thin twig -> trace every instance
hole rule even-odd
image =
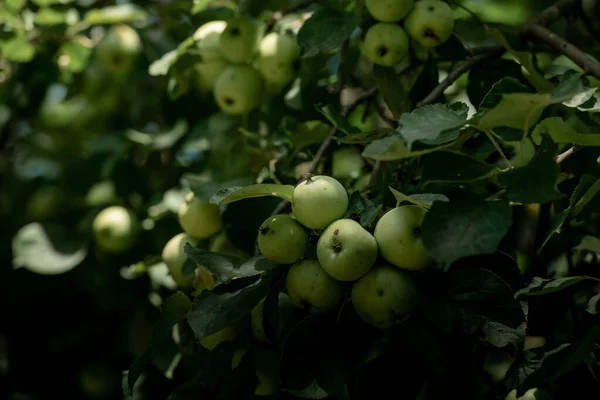
[[[564,54],[582,68],[587,73],[600,80],[600,64],[589,57],[575,46],[542,26],[533,24],[529,27],[526,33],[536,38],[545,42],[558,51]]]
[[[373,168],[371,172],[370,177],[367,188],[367,193],[368,197],[370,197],[374,190],[376,186],[377,182],[377,178],[379,174],[380,170],[382,166],[382,162],[381,160],[377,160],[374,164]]]
[[[500,46],[492,47],[489,53],[478,55],[469,59],[464,63],[453,69],[444,80],[437,85],[426,97],[417,104],[416,108],[429,104],[433,102],[464,73],[480,63],[488,59],[502,54],[505,50],[504,48]]]
[[[562,153],[558,155],[556,159],[556,163],[559,164],[569,158],[574,154],[581,149],[581,147],[576,145],[574,145]]]

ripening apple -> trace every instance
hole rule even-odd
[[[182,232],[171,238],[165,245],[162,251],[161,256],[163,261],[167,266],[172,278],[179,287],[185,290],[191,288],[195,280],[195,274],[185,275],[183,272],[183,267],[187,261],[188,257],[184,250],[185,243],[189,243],[193,247],[197,246],[198,240],[190,236],[184,232]]]
[[[251,324],[252,332],[255,338],[260,341],[269,344],[270,342],[265,332],[263,325],[263,317],[265,298],[263,298],[254,308],[251,312]],[[289,316],[295,307],[286,293],[278,293],[278,313],[279,331],[282,331]]]
[[[226,326],[220,330],[210,335],[204,337],[199,340],[199,343],[205,348],[209,350],[213,350],[221,343],[235,339],[238,333],[237,327],[232,324]]]
[[[140,224],[136,215],[130,210],[120,206],[110,206],[99,212],[94,219],[92,226],[93,234],[98,248],[108,253],[120,254],[126,251],[134,244],[140,231]]]
[[[301,259],[304,255],[308,246],[308,234],[304,227],[289,215],[282,214],[268,217],[259,228],[258,239],[258,247],[262,255],[274,262],[282,264],[291,264]]]
[[[142,48],[141,40],[136,30],[127,25],[121,24],[110,27],[102,40],[95,48],[96,56],[106,71],[117,74],[123,74],[129,72],[132,68],[136,59]]]
[[[347,192],[343,185],[334,178],[323,175],[310,176],[295,187],[292,198],[292,211],[297,220],[303,225],[311,229],[324,229],[331,223],[336,220],[343,217],[348,208],[349,201]]]
[[[403,320],[416,309],[417,295],[415,284],[407,273],[397,268],[387,265],[383,265],[374,268],[354,283],[351,294],[351,298],[354,309],[361,319],[368,324],[377,328],[386,329]]]
[[[413,8],[404,21],[404,27],[409,36],[424,48],[433,48],[446,42],[450,37],[453,31],[455,22],[452,8],[446,2],[438,0],[420,0],[415,3]]]
[[[398,64],[408,56],[409,52],[409,38],[404,28],[397,24],[384,22],[379,22],[368,29],[365,35],[361,48],[364,55],[374,63],[383,66],[390,67]]]
[[[225,59],[233,63],[241,63],[250,60],[254,55],[257,49],[261,34],[259,22],[256,20],[246,16],[238,16],[228,21],[226,26],[220,36],[219,41],[221,52]]]
[[[200,26],[194,33],[193,38],[196,42],[198,54],[202,59],[193,66],[194,72],[193,79],[198,89],[204,93],[212,91],[215,83],[219,76],[230,64],[222,55],[219,42],[220,36],[227,25],[227,21],[215,20],[206,23]]]
[[[212,236],[221,230],[222,226],[222,220],[218,205],[198,199],[193,192],[189,192],[180,206],[178,213],[178,220],[180,225],[185,232],[196,239],[206,239]]]
[[[346,147],[334,151],[332,155],[332,176],[339,179],[357,179],[362,174],[365,163],[360,151],[354,147]]]
[[[259,106],[261,102],[264,88],[264,83],[261,75],[257,70],[247,65],[239,64],[237,65],[231,65],[222,72],[215,83],[213,93],[216,102],[219,107],[224,113],[232,115],[240,115],[247,114],[251,111]]]
[[[322,267],[330,276],[339,281],[353,281],[358,279],[369,271],[376,261],[378,254],[378,246],[374,237],[356,221],[349,219],[340,219],[330,224],[320,237],[317,244],[317,257]]]
[[[379,21],[386,22],[396,22],[401,20],[407,16],[413,6],[414,0],[365,0],[365,5],[368,11],[373,18]]]
[[[429,266],[433,259],[423,244],[421,236],[421,225],[428,210],[416,205],[404,205],[393,209],[381,217],[377,223],[374,232],[374,236],[377,242],[381,256],[388,262],[397,267],[409,270],[421,270]]]
[[[286,289],[290,299],[295,306],[301,309],[305,309],[312,313],[316,313],[325,311],[335,308],[341,301],[344,294],[344,288],[343,284],[333,278],[325,271],[317,260],[309,259],[304,259],[292,265],[288,272],[286,279]]]

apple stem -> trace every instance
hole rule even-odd
[[[314,176],[310,173],[306,173],[305,175],[304,173],[304,177],[306,180],[307,184],[311,183],[313,182],[312,177]]]

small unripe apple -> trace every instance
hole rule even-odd
[[[407,16],[414,4],[414,0],[365,0],[365,5],[371,16],[377,20],[384,22],[396,22],[401,20]]]
[[[130,71],[133,66],[137,56],[141,52],[142,46],[141,40],[138,34],[134,29],[127,25],[122,24],[110,27],[104,37],[95,49],[97,58],[105,69],[112,73],[126,73]]]
[[[236,63],[241,63],[247,61],[252,58],[256,51],[258,46],[260,34],[260,27],[258,21],[246,16],[240,16],[227,21],[226,27],[220,36],[220,45],[221,51],[224,57],[231,62]]]
[[[336,220],[343,217],[347,210],[349,201],[347,192],[343,185],[336,179],[325,175],[310,176],[310,177],[296,186],[292,198],[292,210],[298,222],[307,227],[313,229],[324,229],[331,223]]]
[[[409,48],[409,39],[405,30],[399,25],[393,23],[379,22],[368,29],[365,35],[362,45],[362,51],[364,55],[374,63],[383,66],[391,67],[398,64],[408,56]]]
[[[222,220],[218,206],[209,202],[198,199],[193,192],[189,192],[186,196],[178,211],[178,220],[183,230],[192,237],[199,239],[206,239],[212,236],[221,230],[222,224]]]
[[[193,66],[195,73],[193,76],[194,81],[196,85],[201,92],[210,92],[219,76],[230,64],[222,55],[219,42],[220,36],[227,25],[226,21],[217,20],[206,23],[199,27],[193,35],[194,40],[196,40],[198,53],[202,60]]]
[[[267,218],[259,228],[257,243],[261,254],[269,260],[282,264],[291,264],[296,262],[304,256],[307,248],[309,239],[308,234],[304,227],[292,217],[284,214],[280,214]]]
[[[297,43],[296,37],[290,30],[283,33],[272,32],[265,36],[261,42],[259,48],[259,55],[257,61],[257,65],[260,72],[267,85],[273,88],[272,92],[277,92],[295,79],[295,67],[294,63],[300,54],[301,50]]]
[[[354,147],[347,147],[335,151],[332,155],[332,175],[338,179],[357,179],[361,174],[365,165],[365,162],[359,150]]]
[[[92,225],[93,234],[96,241],[97,246],[105,252],[117,254],[122,253],[130,248],[135,242],[140,230],[140,226],[138,218],[132,211],[120,206],[111,206],[104,209],[97,214]]]
[[[295,306],[313,313],[323,312],[334,308],[341,302],[344,292],[344,285],[330,276],[321,266],[318,260],[304,259],[292,265],[288,272],[286,279],[286,289],[290,299]]]
[[[184,275],[183,271],[183,267],[187,261],[188,257],[184,249],[185,244],[188,243],[192,246],[196,246],[198,242],[197,240],[183,232],[176,235],[167,242],[164,247],[161,254],[162,260],[166,264],[173,279],[178,286],[184,290],[191,288],[195,278],[195,274]]]
[[[232,65],[228,67],[221,73],[214,86],[213,92],[216,103],[224,113],[232,115],[241,115],[246,114],[259,106],[261,101],[264,88],[264,84],[261,76],[259,72],[250,66],[241,64],[239,65]]]
[[[413,8],[404,21],[404,26],[409,36],[425,48],[433,48],[446,42],[450,37],[454,28],[454,16],[452,8],[445,2],[438,0],[420,0],[415,3]]]

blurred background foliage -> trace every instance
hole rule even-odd
[[[166,53],[176,50],[204,22],[228,17],[236,3],[231,0],[143,0],[130,2],[97,0],[5,0],[0,3],[0,376],[0,398],[14,400],[59,398],[68,399],[121,399],[121,374],[144,349],[164,295],[174,289],[160,268],[147,275],[143,273],[158,263],[163,245],[179,229],[174,213],[183,193],[177,189],[185,176],[189,180],[245,181],[257,175],[272,179],[269,163],[283,149],[278,143],[290,140],[286,132],[276,131],[285,113],[276,107],[262,118],[276,134],[266,149],[258,121],[245,121],[219,113],[211,97],[194,88],[193,58],[180,60],[177,74],[163,74]],[[113,204],[127,205],[142,219],[143,235],[132,250],[118,257],[96,251],[89,235],[92,219],[101,208]],[[466,0],[460,3],[487,22],[518,26],[554,0]],[[111,27],[126,23],[139,34],[139,54],[132,65],[112,71],[102,63],[100,45]],[[252,203],[253,215],[233,205],[224,214],[225,224],[240,235],[229,239],[239,247],[251,253],[253,233],[278,200],[261,199]],[[173,359],[156,357],[136,396],[146,399],[166,399],[170,389],[165,372]],[[330,76],[330,69],[312,71],[314,84],[303,100],[304,104],[326,103],[331,95],[317,82]],[[294,98],[287,97],[285,116],[292,127],[295,120],[324,119],[311,107],[294,107]],[[468,11],[457,9],[462,19],[456,30],[474,40],[486,38]],[[259,10],[258,16],[292,5],[292,1],[269,1],[239,0],[249,9]],[[566,35],[574,44],[587,42],[576,29]],[[17,256],[12,245],[18,231],[21,248]],[[236,128],[242,122],[251,134],[239,135]],[[13,269],[13,258],[28,268]],[[44,222],[43,228],[29,223]],[[28,232],[19,231],[28,224]]]

